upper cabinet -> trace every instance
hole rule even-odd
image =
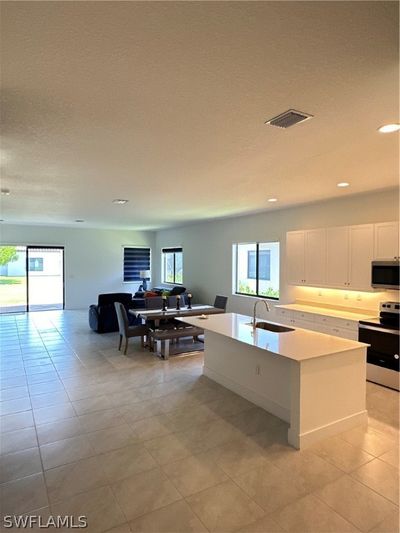
[[[367,224],[363,225],[349,226],[349,252],[348,275],[348,287],[353,289],[366,290],[372,290],[371,283],[371,265],[374,255],[374,224]]]
[[[349,240],[349,231],[347,226],[337,227],[327,228],[326,233],[327,240],[326,244],[327,254],[327,274],[324,284],[332,287],[347,288],[348,284]]]
[[[326,228],[311,230],[288,232],[287,237],[286,248],[288,283],[298,285],[305,285],[358,290],[371,291],[371,262],[375,259],[388,259],[399,256],[399,236],[398,223],[380,223]]]
[[[374,260],[388,260],[399,257],[399,222],[386,222],[375,224]]]
[[[286,240],[287,256],[291,258],[287,262],[287,275],[289,283],[299,285],[313,285],[323,283],[326,276],[325,272],[326,266],[326,244],[325,229],[315,229],[317,230],[296,231],[287,233],[287,242]]]
[[[286,243],[287,257],[290,257],[290,261],[287,261],[287,278],[289,283],[292,284],[299,285],[305,283],[305,231],[294,231],[287,233]]]
[[[309,230],[305,231],[305,256],[304,260],[305,266],[305,283],[311,285],[318,285],[324,283],[326,276],[327,257],[326,256],[326,229],[316,229],[314,230]]]

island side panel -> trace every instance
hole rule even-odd
[[[204,372],[206,376],[268,411],[286,422],[290,422],[291,390],[291,360],[259,348],[248,345],[230,338],[210,331],[205,331]]]
[[[291,386],[292,392],[290,429],[288,433],[289,443],[298,448],[306,447],[322,439],[342,432],[367,422],[366,399],[366,347],[361,347],[357,349],[307,360],[300,363],[293,361],[291,371]]]

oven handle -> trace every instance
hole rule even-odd
[[[399,330],[391,329],[385,329],[377,327],[361,324],[359,324],[359,329],[363,329],[375,331],[383,333],[389,333],[397,335],[399,335]]]

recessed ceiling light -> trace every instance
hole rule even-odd
[[[1,194],[4,195],[10,195],[10,191],[11,190],[2,188],[1,190]]]
[[[279,200],[276,198],[270,198],[269,197],[268,202],[276,202]]]
[[[75,222],[77,223],[81,223],[86,222],[82,219],[76,219]]]
[[[338,184],[337,182],[337,187],[344,188],[348,187],[350,184],[347,182],[339,182]]]
[[[388,133],[395,132],[400,130],[400,124],[394,123],[392,124],[390,124],[384,125],[378,128],[378,131],[382,133]]]
[[[113,202],[115,204],[121,205],[125,204],[130,200],[122,199],[114,199]]]

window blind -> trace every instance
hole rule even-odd
[[[141,270],[150,270],[150,256],[151,250],[150,248],[128,247],[124,247],[123,272],[123,277],[124,282],[128,282],[141,281],[139,274]]]

